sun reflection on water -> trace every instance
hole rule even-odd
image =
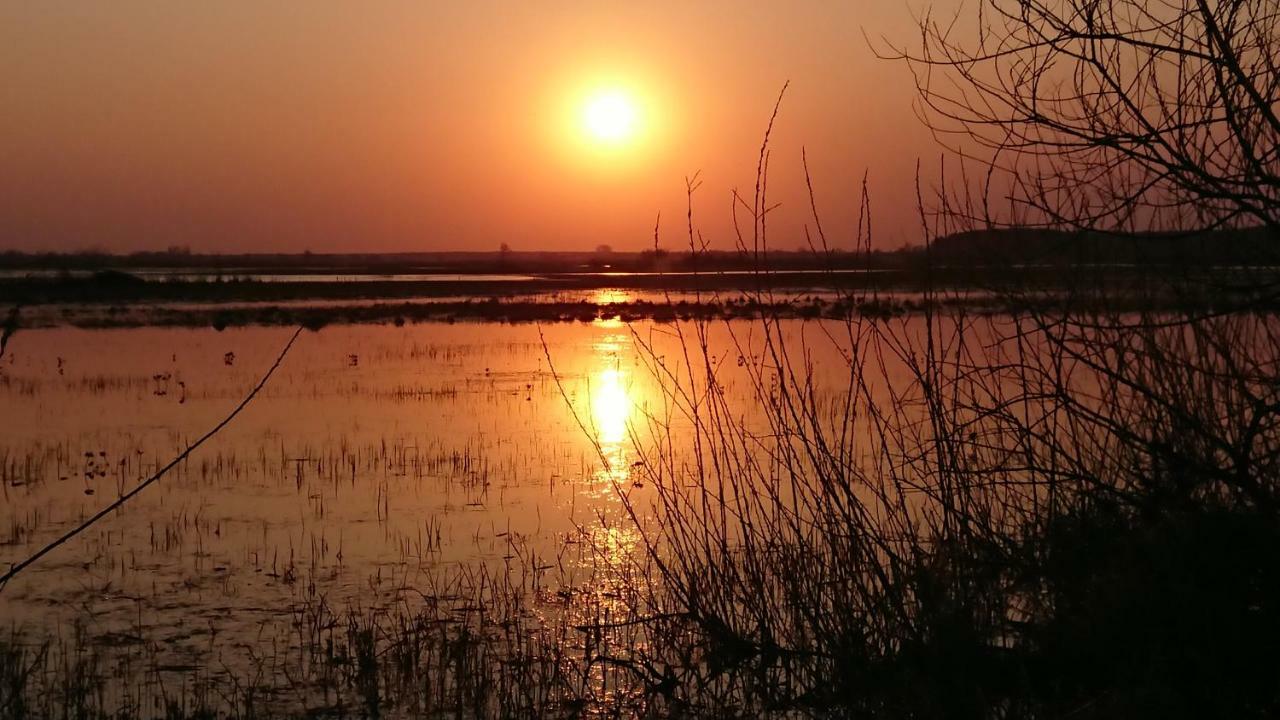
[[[640,551],[641,534],[620,506],[618,494],[629,496],[641,489],[640,472],[632,464],[637,434],[636,423],[643,413],[644,383],[638,381],[633,362],[634,345],[628,329],[619,322],[606,324],[598,322],[596,326],[602,332],[594,344],[588,379],[591,428],[602,466],[592,475],[594,486],[590,492],[599,499],[609,499],[598,518],[598,524],[584,525],[584,543],[589,553],[587,561],[593,571],[593,581],[589,589],[580,596],[572,611],[581,623],[597,623],[612,617],[626,617],[630,610],[627,598],[645,586],[648,577],[636,573],[635,555]]]
[[[627,425],[630,418],[631,401],[624,383],[624,374],[618,367],[606,367],[597,373],[595,386],[592,397],[592,414],[596,429],[598,442],[604,445],[620,445],[627,437]]]
[[[630,349],[630,339],[626,334],[616,333],[604,337],[594,345],[593,369],[589,375],[590,411],[592,429],[604,466],[596,475],[597,482],[623,484],[629,479],[629,444],[631,440],[632,413],[634,405],[632,378],[622,362]]]
[[[628,291],[620,289],[599,289],[594,292],[590,301],[597,305],[606,305],[630,302],[633,298]]]

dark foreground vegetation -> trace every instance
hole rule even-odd
[[[683,359],[647,355],[670,404],[644,432],[633,476],[658,489],[656,508],[633,508],[642,551],[624,561],[583,550],[592,578],[556,578],[539,559],[444,578],[398,610],[330,609],[317,597],[297,609],[298,646],[267,659],[255,678],[213,678],[197,667],[158,691],[115,679],[163,676],[173,668],[106,666],[72,634],[65,647],[8,643],[0,653],[0,709],[13,716],[226,715],[592,716],[988,718],[1269,717],[1280,715],[1280,515],[1280,321],[1261,304],[1228,302],[1228,285],[1197,276],[1187,292],[1210,301],[1203,308],[1040,305],[1025,291],[1002,294],[1003,314],[937,313],[941,289],[926,281],[919,314],[911,319],[851,314],[814,328],[809,342],[832,342],[844,355],[835,388],[765,306],[759,333],[742,334],[730,354],[708,342],[707,320],[672,327],[683,338]],[[922,21],[923,49],[902,55],[917,71],[930,121],[986,151],[988,198],[942,194],[936,208],[922,208],[928,238],[979,229],[1040,224],[1072,237],[1136,230],[1155,240],[1228,228],[1263,227],[1266,242],[1280,226],[1275,3],[1258,0],[1148,4],[1126,0],[1045,4],[986,0],[976,43],[953,37],[951,22]],[[750,423],[730,406],[716,369],[734,354],[746,370],[764,422]],[[758,191],[746,235],[752,248],[764,245],[766,198]],[[1249,277],[1243,299],[1268,298],[1272,283]],[[697,449],[690,456],[670,440],[677,431]],[[560,604],[560,613],[532,612],[538,602]],[[854,302],[876,302],[876,293],[854,290]]]

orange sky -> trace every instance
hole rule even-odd
[[[660,2],[648,3],[251,1],[177,3],[166,0],[5,2],[0,12],[0,249],[127,251],[188,244],[194,251],[339,251],[492,250],[505,241],[515,249],[646,248],[657,211],[663,211],[665,247],[683,245],[684,176],[701,169],[704,183],[696,199],[700,224],[716,247],[730,247],[729,190],[751,188],[760,137],[777,92],[790,79],[774,147],[771,188],[782,206],[771,227],[777,247],[796,248],[809,213],[800,172],[800,146],[807,146],[828,231],[835,242],[848,244],[860,175],[869,169],[881,247],[918,241],[912,182],[916,159],[933,160],[940,153],[910,109],[913,92],[905,67],[873,59],[862,32],[912,40],[911,12],[899,2]],[[586,139],[575,116],[591,89],[607,85],[627,88],[647,118],[638,136],[625,147],[603,149]]]

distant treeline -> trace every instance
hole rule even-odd
[[[1270,266],[1280,264],[1280,232],[1267,228],[1232,229],[1190,233],[1114,233],[1019,228],[968,231],[937,238],[927,248],[919,246],[877,251],[801,250],[673,252],[660,249],[640,252],[616,252],[602,248],[592,252],[494,251],[490,252],[205,254],[174,247],[166,251],[117,254],[98,252],[56,253],[27,253],[12,251],[0,253],[0,270],[45,270],[165,269],[220,273],[449,273],[466,274],[489,273],[552,274],[571,272],[703,272],[767,270],[782,271],[882,269],[910,270],[929,264],[957,267],[987,267],[1007,265],[1154,265],[1187,267]]]
[[[940,264],[971,266],[1013,265],[1121,265],[1187,267],[1273,266],[1280,263],[1280,231],[1257,227],[1188,233],[1129,233],[1125,234],[1026,228],[970,231],[939,238],[931,245],[930,254]]]
[[[338,273],[402,274],[411,273],[486,274],[496,273],[545,274],[619,272],[706,272],[762,269],[775,270],[809,270],[891,268],[903,267],[920,254],[914,249],[860,253],[840,251],[771,251],[759,254],[733,251],[673,252],[659,249],[639,252],[569,252],[535,251],[385,253],[208,254],[174,251],[116,254],[92,252],[64,253],[0,252],[0,270],[160,270],[220,272],[230,275],[259,272],[279,274]]]

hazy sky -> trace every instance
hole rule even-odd
[[[848,244],[860,178],[869,170],[880,246],[916,241],[912,179],[917,158],[936,159],[938,150],[910,109],[913,92],[906,68],[874,59],[862,33],[912,40],[911,12],[901,2],[456,2],[241,1],[41,0],[0,3],[0,248],[74,250],[95,247],[121,251],[188,245],[196,251],[393,251],[467,249],[588,249],[605,242],[623,250],[649,246],[656,213],[663,212],[663,246],[680,247],[684,241],[684,176],[701,169],[703,184],[695,200],[699,224],[716,247],[730,247],[730,190],[751,191],[760,137],[779,89],[790,79],[775,139],[770,189],[781,206],[771,228],[776,246],[796,247],[809,212],[801,175],[800,148],[806,146],[827,228],[834,242]],[[586,102],[602,88],[624,93],[635,109],[634,135],[613,146],[592,139],[581,123]]]

